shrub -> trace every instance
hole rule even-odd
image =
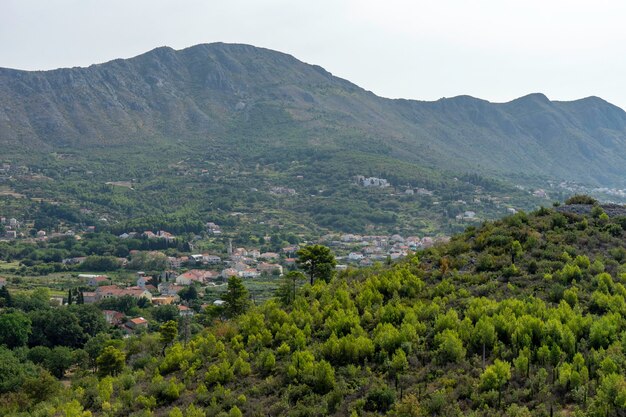
[[[564,203],[568,205],[577,204],[591,205],[595,205],[599,203],[598,202],[597,200],[587,195],[574,195],[567,199]]]
[[[395,392],[387,386],[383,386],[375,389],[369,392],[366,398],[365,409],[369,411],[384,413],[388,411],[391,408],[395,401]]]

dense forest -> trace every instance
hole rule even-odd
[[[328,268],[311,269],[311,263],[300,265],[315,278],[312,285],[295,271],[287,275],[275,299],[255,306],[238,278],[229,281],[225,307],[210,306],[191,320],[157,313],[157,323],[145,332],[126,337],[102,324],[88,306],[49,307],[43,294],[0,294],[4,306],[0,318],[0,414],[14,416],[277,416],[383,416],[618,416],[626,413],[626,251],[623,247],[626,219],[581,196],[559,207],[512,215],[502,220],[468,228],[446,244],[422,251],[397,263],[334,273]]]

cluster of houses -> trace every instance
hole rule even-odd
[[[391,186],[391,185],[387,179],[374,177],[366,177],[361,175],[357,175],[359,176],[354,177],[356,184],[364,187],[368,187],[385,188]]]
[[[87,286],[94,288],[94,291],[82,292],[83,298],[85,304],[93,303],[110,298],[117,298],[125,296],[130,296],[136,299],[146,298],[151,301],[153,297],[153,293],[157,290],[154,286],[146,284],[146,278],[142,275],[138,278],[136,286],[128,287],[121,287],[112,283],[109,277],[102,275],[92,275],[80,274],[79,278],[87,279]]]
[[[20,165],[22,166],[15,165],[8,162],[2,162],[0,165],[0,179],[9,179],[16,175],[24,175],[29,173],[30,169],[26,166]]]
[[[433,196],[434,192],[424,188],[419,187],[417,188],[408,188],[405,190],[405,194],[410,195],[431,196]]]
[[[220,235],[222,234],[221,227],[215,223],[213,222],[207,222],[205,226],[207,231],[207,233],[215,235]]]
[[[274,252],[261,252],[257,249],[247,249],[242,247],[234,249],[229,247],[228,260],[225,262],[226,268],[222,270],[221,275],[224,278],[236,275],[243,278],[256,278],[263,274],[274,275],[279,276],[283,274],[283,267],[278,263],[281,259],[281,255]]]
[[[290,188],[279,186],[273,186],[271,187],[270,188],[270,193],[276,195],[296,195],[296,190],[292,188]]]
[[[26,238],[30,238],[34,237],[37,241],[44,241],[53,238],[72,236],[78,240],[80,240],[80,236],[70,229],[63,230],[48,234],[46,231],[42,230],[37,231],[34,236],[29,233],[29,229],[33,227],[32,221],[30,222],[21,221],[15,218],[7,218],[3,216],[0,216],[0,224],[4,227],[5,231],[4,236],[0,235],[2,237],[9,239]],[[95,226],[87,226],[81,231],[88,233],[95,232]]]
[[[279,276],[283,274],[283,266],[279,263],[283,258],[280,253],[270,252],[266,252],[262,253],[257,249],[235,248],[237,249],[229,248],[228,252],[228,256],[225,260],[218,256],[207,253],[176,257],[168,257],[168,265],[171,269],[176,270],[184,266],[201,266],[209,268],[214,268],[223,267],[218,271],[201,270],[205,277],[210,275],[211,279],[220,277],[226,279],[232,276],[238,276],[242,278],[255,278],[264,274]],[[192,274],[193,270],[177,277],[176,281],[179,283],[179,280],[186,281],[186,275]],[[296,262],[295,260],[287,258],[287,264]],[[298,247],[290,253],[293,256]],[[287,250],[294,249],[290,246]]]
[[[157,239],[161,239],[165,240],[169,242],[173,242],[177,237],[172,234],[162,230],[158,231],[155,233],[149,230],[142,233],[134,232],[130,232],[124,233],[118,236],[121,239],[138,238]]]
[[[9,239],[14,239],[18,237],[19,231],[21,224],[17,219],[13,218],[0,217],[0,224],[4,226],[5,232],[5,237]]]
[[[472,221],[479,222],[482,220],[481,219],[477,217],[476,212],[471,210],[467,210],[455,216],[456,220],[463,221]]]
[[[362,266],[371,266],[375,262],[390,259],[394,260],[406,256],[410,253],[420,249],[427,248],[437,243],[446,241],[449,238],[443,237],[436,238],[411,236],[406,238],[396,234],[390,236],[372,235],[345,234],[341,235],[331,234],[323,237],[321,242],[333,248],[338,252],[348,253],[344,256],[338,256],[337,259],[346,263],[355,264]],[[343,269],[347,268],[347,264],[339,264],[336,269]]]
[[[86,284],[94,290],[82,293],[84,303],[89,304],[108,299],[128,296],[138,299],[144,298],[154,305],[176,305],[180,316],[185,317],[193,316],[195,312],[187,306],[180,304],[179,292],[195,282],[205,284],[214,277],[210,274],[203,274],[211,271],[190,271],[176,277],[174,282],[164,282],[155,287],[148,283],[150,278],[140,272],[137,278],[135,286],[123,287],[111,283],[111,279],[104,275],[91,275],[83,274],[78,277],[87,280]],[[103,310],[103,314],[107,323],[120,328],[128,333],[135,332],[148,327],[148,320],[142,317],[127,319],[123,313],[113,310]]]

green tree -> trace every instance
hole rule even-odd
[[[296,295],[297,285],[298,282],[306,278],[302,272],[298,271],[291,271],[283,276],[282,282],[280,286],[277,291],[277,294],[284,306],[285,305],[291,305],[295,299]]]
[[[243,415],[243,414],[240,410],[235,404],[230,410],[228,414],[229,417],[242,417]]]
[[[87,257],[80,266],[80,269],[84,271],[97,271],[101,272],[108,271],[113,271],[117,270],[121,268],[121,264],[119,260],[115,257],[111,256],[103,256],[93,255]]]
[[[3,286],[0,290],[0,307],[12,307],[12,298],[10,293],[6,287],[7,286]]]
[[[159,322],[163,323],[172,320],[176,320],[179,315],[179,311],[176,305],[164,305],[155,308],[152,310],[152,314],[153,318]]]
[[[5,345],[10,348],[25,346],[32,331],[30,318],[22,312],[17,311],[12,313],[5,313],[0,315],[0,345]]]
[[[24,372],[23,367],[19,360],[12,351],[0,345],[0,393],[4,393],[19,388],[23,381],[24,377]]]
[[[271,373],[275,369],[276,360],[275,356],[271,350],[264,350],[259,356],[258,361],[258,365],[263,374],[267,375]]]
[[[100,355],[97,359],[96,362],[98,369],[99,376],[116,375],[123,370],[125,363],[126,358],[124,353],[118,349],[112,346],[105,347]]]
[[[591,216],[594,218],[598,219],[602,214],[606,214],[605,213],[603,209],[600,205],[594,205],[591,210]]]
[[[512,242],[511,249],[511,263],[514,264],[516,260],[516,259],[521,258],[522,254],[523,256],[523,251],[521,243],[517,240],[516,240]]]
[[[626,407],[626,382],[623,375],[615,374],[610,374],[602,378],[593,402],[592,411],[594,411],[591,415],[602,417],[617,416],[621,414]]]
[[[575,204],[594,205],[598,204],[597,200],[587,195],[577,194],[579,195],[574,195],[565,200],[564,204],[569,205]]]
[[[111,339],[110,335],[105,333],[101,333],[89,339],[84,346],[84,349],[87,353],[90,362],[92,367],[96,368],[96,361],[102,352],[105,347],[107,342]]]
[[[485,316],[480,318],[480,319],[476,324],[474,331],[474,335],[475,339],[478,344],[482,345],[482,365],[483,369],[485,368],[486,352],[486,346],[491,346],[495,343],[496,337],[495,327],[491,319]]]
[[[488,366],[482,374],[480,378],[481,388],[485,390],[498,390],[498,409],[501,403],[502,390],[504,386],[511,378],[511,365],[507,362],[496,359],[493,365]]]
[[[42,369],[41,369],[38,375],[34,376],[28,376],[24,381],[23,387],[20,389],[25,393],[35,402],[41,402],[56,397],[62,389],[62,384],[47,371]]]
[[[60,308],[53,310],[36,311],[30,314],[33,330],[29,342],[30,346],[39,345],[44,345],[52,347],[57,346],[81,347],[85,342],[87,337],[82,328],[76,315],[71,312],[68,308]]]
[[[317,394],[326,394],[334,388],[335,384],[335,374],[334,369],[331,364],[323,360],[322,361],[314,363],[307,378],[307,382]]]
[[[250,303],[248,292],[240,278],[236,276],[231,276],[228,281],[228,287],[224,299],[227,304],[226,311],[230,317],[234,317],[243,313],[246,311]]]
[[[390,366],[391,373],[394,378],[396,391],[398,388],[399,376],[403,373],[408,369],[409,365],[405,352],[401,349],[397,349],[395,353],[393,354]]]
[[[163,345],[163,352],[165,351],[166,347],[170,344],[175,341],[178,335],[178,326],[177,322],[171,320],[161,325],[159,332],[160,332],[160,340]]]
[[[69,307],[69,309],[78,319],[79,324],[85,333],[90,336],[94,336],[107,330],[108,325],[100,309],[96,306],[92,304],[77,304]]]
[[[297,252],[298,259],[297,263],[299,267],[307,272],[310,278],[310,284],[313,285],[316,279],[321,279],[327,282],[331,279],[336,265],[336,261],[334,255],[328,247],[321,245],[312,245],[301,248]]]
[[[198,292],[195,286],[194,285],[190,285],[178,292],[178,294],[182,300],[189,301],[197,300],[198,298]]]
[[[60,378],[64,377],[65,372],[73,363],[72,351],[68,347],[62,346],[57,346],[49,351],[49,355],[45,360],[44,365],[55,377]]]
[[[462,360],[465,357],[466,351],[462,341],[459,337],[457,331],[446,329],[436,335],[435,340],[438,345],[437,354],[441,363],[458,362]]]

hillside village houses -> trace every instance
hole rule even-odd
[[[171,296],[176,298],[175,301],[177,302],[179,297],[178,293],[187,287],[185,286],[176,284],[174,283],[167,282],[158,284],[158,292],[163,296]]]
[[[205,270],[190,270],[176,277],[175,281],[177,285],[188,286],[197,283],[204,285],[210,281],[215,279],[219,277],[219,273],[215,271]]]
[[[216,224],[213,222],[207,222],[205,226],[208,233],[210,234],[217,235],[221,235],[222,232],[220,226]]]
[[[79,274],[78,278],[81,279],[88,279],[87,284],[90,287],[97,287],[106,283],[110,283],[110,280],[108,276],[102,275],[101,275]]]
[[[440,237],[436,238],[426,237],[421,238],[414,236],[407,237],[405,238],[397,234],[391,236],[369,235],[347,234],[338,235],[334,234],[329,234],[322,238],[321,243],[333,248],[343,250],[349,253],[345,256],[337,256],[338,260],[361,266],[370,266],[377,261],[383,261],[389,258],[393,260],[406,256],[410,253],[420,249],[427,248],[438,242],[446,241],[447,237]],[[339,270],[345,269],[348,265],[340,264],[336,267]]]
[[[391,186],[387,179],[380,178],[374,177],[369,177],[367,178],[361,175],[359,175],[355,177],[354,176],[356,184],[360,185],[364,187],[370,187],[385,188]]]
[[[127,295],[137,299],[145,298],[151,300],[153,295],[147,289],[138,287],[131,287],[123,288],[116,285],[107,285],[98,287],[95,291],[95,297],[96,301],[98,301],[109,298],[113,298],[122,297]]]
[[[148,322],[145,318],[141,317],[136,317],[138,318],[133,318],[127,321],[124,326],[124,330],[125,330],[129,333],[135,332],[143,329],[147,329],[148,327]]]
[[[148,230],[141,233],[131,231],[123,233],[118,236],[121,239],[141,238],[154,239],[163,239],[169,242],[176,240],[176,236],[166,231],[160,230],[155,233],[150,230]]]

